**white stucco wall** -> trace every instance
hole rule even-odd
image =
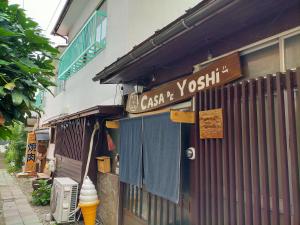
[[[130,25],[128,30],[129,38],[129,46],[133,46],[138,44],[146,39],[150,36],[156,31],[162,28],[179,17],[184,14],[186,10],[193,7],[201,1],[201,0],[144,0],[129,0],[128,8],[129,22]]]
[[[199,0],[129,0],[107,0],[106,5],[108,19],[107,38],[107,44],[105,49],[96,57],[83,68],[67,80],[65,91],[54,97],[48,94],[46,95],[45,104],[45,113],[42,118],[42,122],[55,117],[61,114],[72,113],[98,105],[121,104],[121,99],[119,87],[117,89],[116,85],[103,85],[92,81],[93,76],[102,70],[113,62],[119,57],[123,56],[135,46],[153,34],[156,30],[160,29],[180,16],[188,9],[199,3]],[[70,29],[69,36],[72,39],[92,13],[99,3],[99,0],[86,0],[85,8],[82,9],[80,15],[74,15],[74,23]]]

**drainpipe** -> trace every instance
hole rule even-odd
[[[68,38],[65,36],[61,35],[58,33],[54,33],[55,36],[58,36],[64,39],[67,45],[68,45]]]

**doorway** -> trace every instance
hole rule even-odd
[[[188,225],[190,224],[190,163],[185,154],[186,149],[191,146],[191,132],[192,126],[188,124],[182,124],[181,129],[181,175],[179,204],[176,204],[168,200],[148,192],[145,186],[141,188],[128,184],[122,183],[122,190],[121,194],[122,200],[122,224],[125,225]]]

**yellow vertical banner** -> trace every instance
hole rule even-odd
[[[29,132],[27,138],[26,156],[25,163],[25,171],[23,172],[35,172],[36,166],[36,148],[37,146],[35,133],[33,132]]]

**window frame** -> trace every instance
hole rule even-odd
[[[286,39],[299,35],[300,35],[300,27],[298,31],[295,31],[289,34],[287,34],[283,36],[279,37],[279,47],[280,53],[281,71],[279,72],[286,72],[287,68],[286,70],[285,57],[285,43]],[[293,68],[291,69],[296,69],[294,68]]]
[[[233,53],[238,52],[240,53],[240,56],[243,56],[273,45],[278,44],[279,46],[279,53],[280,71],[278,72],[286,72],[285,57],[285,41],[286,39],[300,34],[300,26],[295,27],[295,28],[279,33],[275,35],[261,40],[234,50],[216,57],[210,59],[203,62],[199,63],[200,67],[203,67],[212,62],[229,55]]]

